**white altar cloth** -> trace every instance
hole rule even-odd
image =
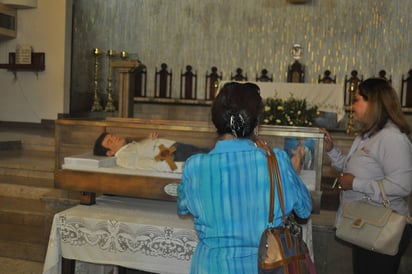
[[[344,97],[343,86],[336,84],[323,84],[301,83],[279,82],[251,82],[259,86],[261,95],[263,99],[270,97],[276,97],[284,99],[289,98],[292,94],[295,98],[302,99],[306,99],[308,106],[318,105],[319,110],[326,112],[332,112],[337,114],[338,121],[342,119],[345,115],[344,102]],[[219,84],[222,85],[228,81],[223,81]]]
[[[95,267],[94,274],[97,270],[101,273],[107,272],[107,268],[100,268],[95,265],[114,265],[156,273],[181,274],[189,273],[191,257],[196,247],[198,239],[193,226],[193,218],[188,216],[182,217],[177,214],[177,206],[175,202],[171,202],[113,196],[98,197],[97,203],[93,205],[79,205],[55,214],[52,225],[46,257],[44,265],[43,274],[60,274],[62,271],[61,262],[63,258],[89,263],[90,267]],[[306,242],[313,259],[312,222],[310,218],[308,223],[302,226],[303,238]],[[79,271],[84,272],[81,268],[89,264],[82,264]],[[76,272],[79,267],[76,263]]]
[[[56,214],[54,218],[50,234],[49,243],[43,271],[44,274],[61,273],[61,257],[96,264],[115,265],[157,273],[173,273],[180,274],[189,272],[190,262],[192,255],[197,244],[197,236],[193,226],[193,220],[190,216],[184,218],[177,215],[176,202],[171,202],[150,200],[111,196],[99,197],[97,203],[91,206],[79,205]]]

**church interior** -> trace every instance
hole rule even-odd
[[[67,156],[87,154],[99,133],[109,131],[136,138],[143,138],[148,132],[156,131],[175,140],[210,146],[214,143],[216,136],[210,116],[210,107],[221,84],[230,81],[245,81],[258,83],[263,98],[304,98],[311,105],[317,106],[321,113],[313,128],[275,127],[271,124],[263,124],[259,134],[275,146],[284,146],[286,137],[303,136],[315,142],[313,167],[307,178],[316,205],[311,220],[311,245],[318,274],[351,274],[351,247],[335,237],[334,220],[339,201],[339,190],[332,188],[333,180],[339,175],[330,165],[330,161],[323,152],[323,135],[318,133],[318,126],[327,128],[344,151],[348,151],[354,138],[357,126],[352,114],[353,92],[357,85],[367,78],[378,77],[388,80],[396,90],[408,123],[412,126],[412,36],[410,31],[412,2],[408,0],[379,1],[333,0],[237,0],[217,1],[183,0],[179,1],[161,0],[64,0],[58,1],[36,0],[0,0],[0,190],[0,273],[170,273],[186,273],[190,259],[165,258],[164,269],[143,257],[142,268],[137,263],[109,264],[121,256],[112,254],[103,261],[91,256],[92,263],[76,261],[51,252],[59,240],[55,235],[64,224],[60,212],[85,206],[90,210],[103,205],[114,196],[124,196],[133,203],[147,199],[147,211],[158,207],[157,200],[173,207],[177,199],[169,193],[177,178],[155,178],[140,174],[65,168]],[[400,265],[399,274],[412,273],[412,245],[411,243]],[[192,226],[189,220],[183,220],[185,228]],[[162,214],[171,209],[162,205]],[[412,209],[412,195],[407,201]],[[94,248],[99,245],[88,238]]]

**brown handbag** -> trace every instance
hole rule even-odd
[[[302,228],[293,220],[293,214],[287,219],[285,213],[282,187],[278,163],[274,152],[266,146],[262,146],[257,144],[264,149],[266,153],[270,180],[270,204],[268,222],[268,228],[265,229],[261,236],[258,252],[258,274],[298,274],[305,273],[316,274],[315,268],[309,254],[308,248],[302,238]],[[276,177],[276,184],[282,215],[283,225],[279,227],[271,227],[274,217],[274,205],[275,201],[274,192],[274,174]]]

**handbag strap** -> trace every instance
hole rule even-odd
[[[282,218],[283,222],[286,226],[287,222],[287,220],[285,214],[284,201],[282,185],[281,180],[279,167],[278,162],[276,156],[272,151],[270,154],[271,161],[274,168],[275,169],[276,183],[278,193],[280,208],[281,206]],[[272,211],[271,218],[273,222],[274,214],[273,209]],[[273,179],[273,175],[271,178],[271,184],[274,184]]]
[[[275,154],[271,148],[267,144],[267,143],[260,140],[256,140],[257,146],[261,148],[265,151],[269,173],[270,185],[270,203],[268,221],[269,224],[273,222],[274,216],[274,203],[275,199],[274,192],[274,176],[276,176],[276,184],[282,215],[282,220],[285,225],[287,222],[285,215],[284,203],[283,192],[282,188],[279,168],[277,159]]]
[[[382,180],[379,180],[378,183],[379,188],[383,199],[382,202],[385,208],[391,208],[390,204],[390,200],[387,197],[384,189]]]
[[[382,197],[383,198],[382,203],[383,204],[385,208],[391,208],[391,203],[389,199],[388,199],[385,191],[384,190],[382,179],[378,181],[378,186],[379,186]],[[412,224],[412,217],[410,216],[406,216],[406,219],[408,224]]]

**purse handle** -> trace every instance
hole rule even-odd
[[[284,203],[283,192],[282,188],[279,168],[277,159],[275,154],[271,148],[269,147],[267,143],[261,140],[256,140],[256,145],[264,150],[266,155],[269,173],[270,185],[270,203],[268,221],[269,224],[273,223],[274,215],[274,203],[275,199],[274,194],[274,174],[276,177],[276,185],[278,193],[280,207],[281,207],[283,225],[287,225],[287,221],[285,215]]]
[[[383,200],[382,201],[383,206],[386,208],[391,208],[391,203],[389,199],[388,199],[386,194],[384,190],[383,183],[383,181],[379,179],[378,184]],[[408,224],[412,224],[412,218],[409,214],[409,216],[406,216],[406,219]]]
[[[383,184],[382,180],[379,180],[378,183],[379,188],[381,193],[382,199],[383,197],[382,203],[385,208],[391,208],[390,204],[391,204],[389,199],[388,199],[384,190]]]

